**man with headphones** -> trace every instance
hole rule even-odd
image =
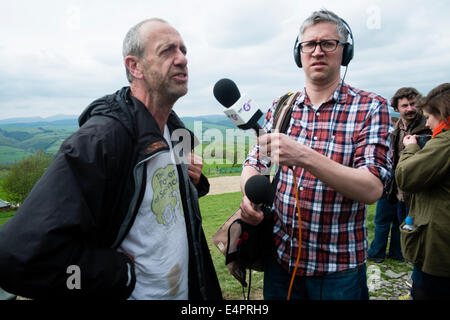
[[[294,47],[295,62],[305,73],[306,87],[291,98],[293,107],[288,128],[284,133],[276,132],[273,115],[279,100],[275,101],[267,113],[264,125],[267,134],[259,137],[258,143],[250,152],[245,162],[241,180],[242,187],[250,176],[263,173],[271,163],[277,163],[280,169],[273,208],[275,218],[273,232],[275,249],[273,255],[265,262],[264,299],[330,299],[368,299],[368,290],[366,282],[367,234],[365,223],[366,205],[373,203],[381,197],[384,187],[389,179],[392,166],[389,135],[392,130],[388,113],[387,100],[373,93],[363,91],[350,86],[340,77],[341,66],[347,66],[352,59],[354,50],[353,36],[347,22],[328,10],[319,10],[306,19],[302,25]],[[262,212],[254,208],[245,194],[241,203],[243,221],[257,225],[263,218]]]

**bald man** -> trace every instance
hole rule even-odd
[[[180,34],[164,20],[154,18],[143,21],[129,30],[123,42],[123,54],[126,73],[130,86],[96,100],[88,106],[79,118],[80,128],[63,143],[54,160],[28,196],[14,217],[0,229],[0,286],[11,293],[32,298],[74,297],[87,298],[96,297],[126,299],[222,299],[221,291],[202,228],[198,199],[209,191],[209,184],[202,172],[202,160],[191,153],[197,140],[186,128],[172,109],[176,101],[188,92],[187,49]]]

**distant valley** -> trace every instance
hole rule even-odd
[[[59,149],[62,142],[78,129],[78,121],[76,116],[58,115],[53,117],[45,118],[36,117],[30,118],[20,118],[0,120],[0,164],[11,164],[38,150],[42,150],[51,154],[55,154]],[[204,133],[211,129],[219,130],[225,138],[225,133],[227,129],[236,129],[230,120],[224,115],[205,115],[207,116],[189,117],[181,117],[187,128],[194,131],[194,127],[197,130],[196,135],[200,129]]]

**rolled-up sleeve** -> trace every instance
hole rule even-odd
[[[370,172],[381,180],[385,188],[392,177],[392,154],[390,134],[393,132],[393,127],[390,121],[389,111],[386,103],[382,103],[378,100],[373,100],[372,112],[370,112],[360,131],[354,134],[356,142],[355,146],[354,165],[355,168],[367,168]]]

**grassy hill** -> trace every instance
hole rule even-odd
[[[38,150],[42,150],[50,154],[55,154],[59,149],[62,142],[69,136],[78,129],[77,117],[53,120],[50,118],[45,119],[39,118],[20,118],[15,121],[11,119],[5,120],[0,120],[0,164],[11,164]],[[234,144],[236,142],[227,141],[227,130],[230,135],[239,136],[243,136],[249,134],[237,129],[229,119],[224,115],[207,115],[209,116],[189,117],[183,117],[182,119],[188,129],[192,130],[198,135],[201,130],[203,139],[207,144],[216,142],[219,135],[224,143]]]
[[[71,134],[75,131],[77,127],[73,125],[68,125],[62,124],[60,125],[51,123],[47,124],[39,123],[39,125],[32,123],[28,124],[12,124],[0,125],[0,164],[11,164],[38,150],[42,150],[51,154],[55,154],[62,142]]]

